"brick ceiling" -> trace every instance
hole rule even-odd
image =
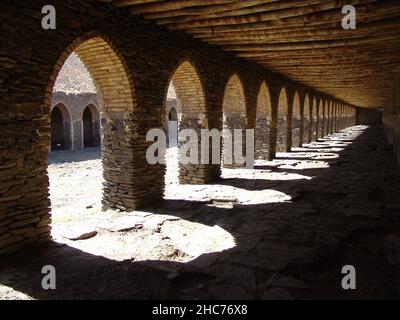
[[[102,0],[147,20],[151,20],[170,29],[183,30],[197,38],[260,64],[271,70],[276,71],[354,105],[364,107],[374,107],[383,106],[388,87],[394,70],[400,66],[400,0],[359,0],[345,1],[288,0],[284,1],[268,0],[261,1],[247,0],[176,0],[169,1],[155,0]],[[341,11],[344,4],[352,4],[356,8],[357,18],[356,30],[344,30],[340,24],[344,15]]]

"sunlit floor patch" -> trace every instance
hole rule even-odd
[[[119,261],[124,260],[140,261],[151,260],[163,260],[181,262],[188,262],[203,254],[226,250],[235,246],[235,239],[228,231],[217,225],[209,225],[191,221],[179,216],[180,206],[166,215],[161,215],[154,212],[138,212],[123,213],[116,210],[101,212],[102,180],[102,170],[99,149],[79,152],[51,153],[49,166],[50,190],[52,204],[53,236],[56,241],[92,254]],[[352,142],[342,139],[315,142],[303,148],[296,148],[290,153],[279,153],[274,161],[256,160],[254,169],[223,169],[221,183],[209,185],[178,185],[178,148],[171,148],[167,150],[166,158],[167,162],[165,199],[172,201],[181,201],[183,205],[197,202],[204,203],[204,207],[220,208],[228,211],[236,206],[276,204],[292,202],[291,189],[294,183],[312,180],[314,175],[306,173],[313,169],[329,168],[331,160],[335,161],[340,151]]]
[[[8,286],[4,285],[0,283],[0,299],[5,300],[33,300],[35,299],[26,294],[12,288]]]
[[[122,214],[110,211],[99,215],[94,219],[84,222],[83,220],[79,226],[72,224],[59,224],[54,227],[53,234],[55,240],[91,254],[118,261],[129,260],[133,261],[160,260],[183,262],[188,262],[203,254],[226,250],[235,246],[235,241],[231,234],[217,225],[210,226],[185,220],[175,216],[155,214],[147,212],[131,212]],[[74,238],[84,238],[79,240],[70,240]]]

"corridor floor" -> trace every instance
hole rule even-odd
[[[393,156],[385,146],[382,126],[356,126],[334,134],[302,148],[296,148],[290,153],[280,153],[275,161],[257,161],[254,169],[224,169],[221,181],[214,185],[183,186],[175,185],[168,187],[164,201],[130,213],[112,212],[96,213],[98,198],[81,204],[90,211],[87,216],[77,212],[80,227],[88,231],[80,233],[81,239],[64,236],[65,211],[53,216],[54,229],[52,242],[24,253],[3,258],[0,262],[0,298],[67,299],[119,298],[256,299],[321,299],[400,298],[400,236],[398,227],[400,216],[400,172]],[[44,291],[41,286],[43,265],[54,265],[57,272],[57,289]],[[343,290],[341,286],[343,265],[353,265],[357,273],[357,290]]]

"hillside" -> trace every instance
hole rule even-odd
[[[97,93],[92,79],[87,69],[79,58],[75,53],[72,53],[66,61],[59,74],[56,81],[53,91],[59,91],[67,93]]]

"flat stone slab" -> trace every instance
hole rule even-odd
[[[97,231],[93,228],[87,227],[76,227],[72,228],[66,228],[62,230],[59,232],[61,236],[65,238],[73,241],[90,239],[91,238],[95,237],[97,235]]]

